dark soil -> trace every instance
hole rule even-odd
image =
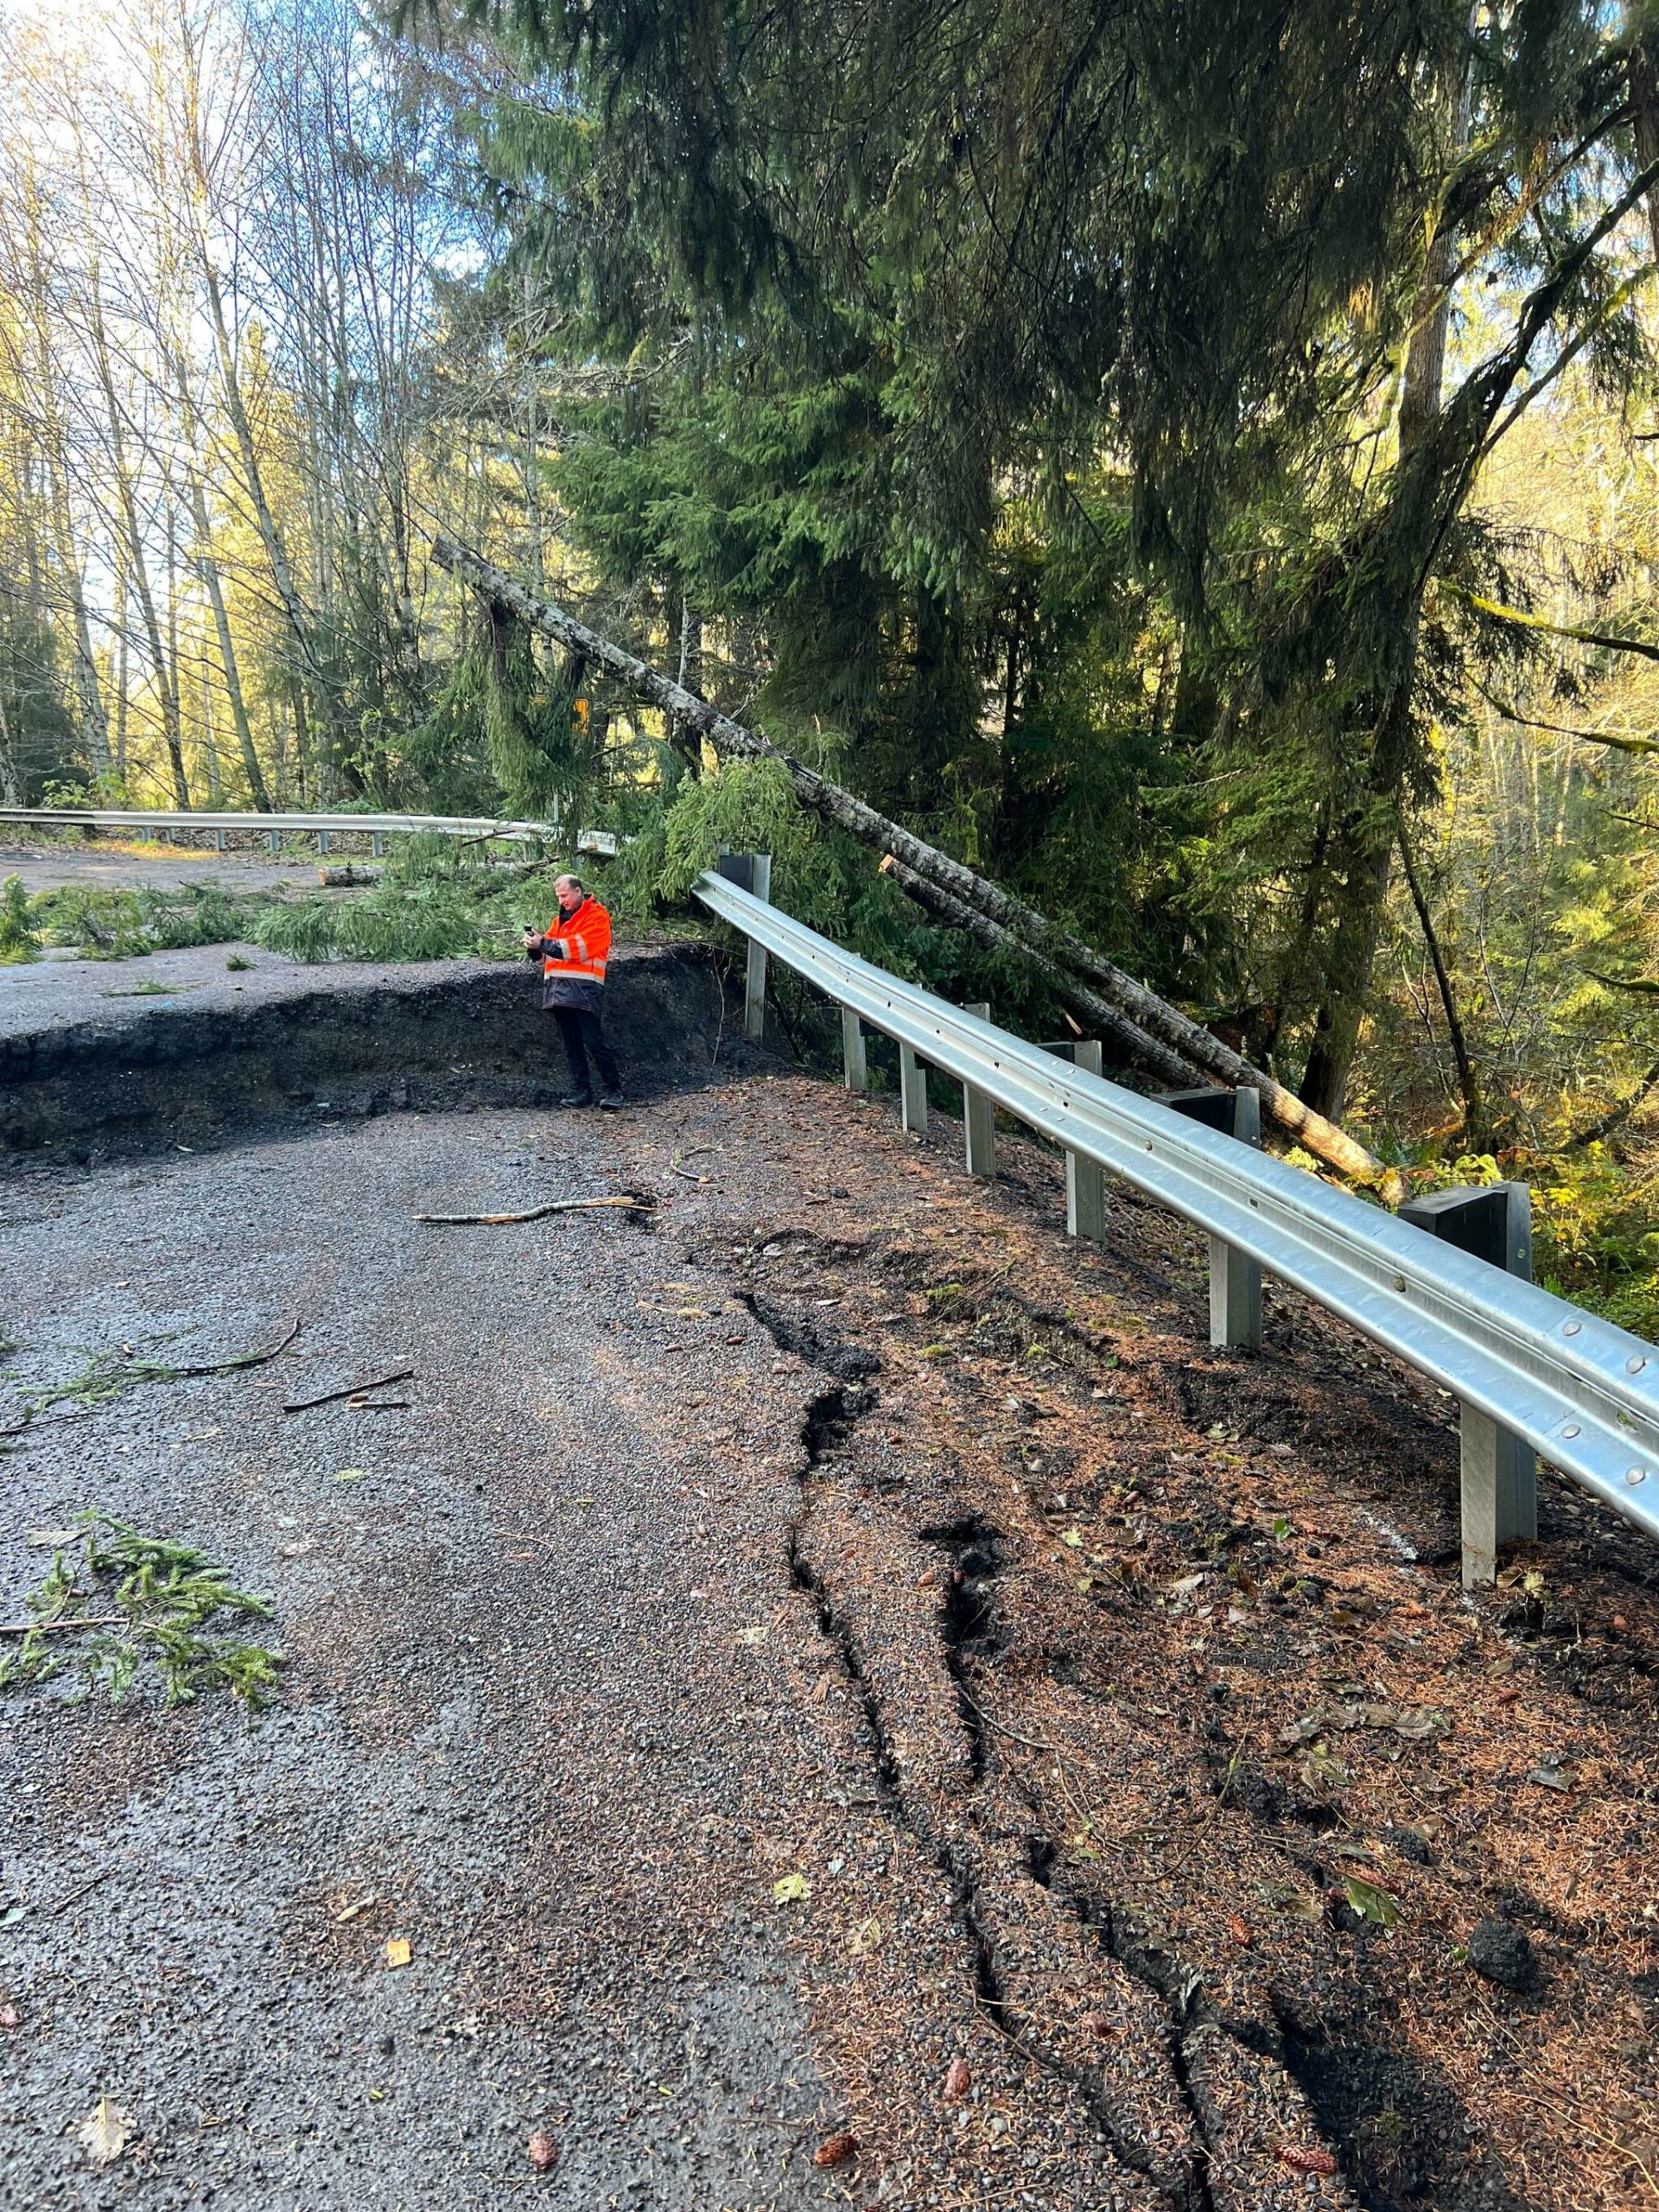
[[[258,951],[247,972],[227,971],[226,947],[207,947],[118,963],[54,963],[0,972],[0,1166],[40,1157],[80,1165],[182,1145],[198,1148],[304,1120],[474,1104],[549,1103],[569,1087],[556,1027],[539,1010],[539,977],[527,964],[476,961],[308,969]],[[705,950],[693,945],[618,950],[607,988],[625,1081],[637,1095],[655,1095],[707,1078],[720,1026],[719,988]]]

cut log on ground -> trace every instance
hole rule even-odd
[[[967,908],[988,917],[1020,944],[1090,983],[1138,1028],[1216,1081],[1259,1090],[1264,1114],[1317,1157],[1357,1181],[1376,1185],[1387,1179],[1382,1164],[1361,1144],[1092,948],[1007,892],[782,751],[763,734],[746,727],[589,628],[442,531],[433,540],[433,560],[487,600],[611,674],[664,713],[696,730],[721,754],[778,762],[787,772],[802,803],[868,847],[894,858]]]

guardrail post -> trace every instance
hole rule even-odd
[[[1103,1173],[1098,1164],[1068,1150],[1065,1154],[1066,1223],[1068,1235],[1103,1243],[1105,1235]],[[1103,1052],[1099,1039],[1063,1039],[1046,1044],[1043,1048],[1070,1062],[1076,1067],[1097,1077],[1103,1073]]]
[[[214,830],[215,850],[221,854],[226,851],[226,833],[222,827]]]
[[[963,1084],[963,1115],[966,1168],[970,1176],[990,1179],[995,1175],[995,1103],[988,1095]],[[989,1002],[974,1002],[963,1010],[984,1020],[990,1020]]]
[[[1262,1339],[1262,1272],[1259,1264],[1213,1233],[1210,1237],[1210,1341],[1216,1347],[1260,1350]],[[1244,1143],[1260,1146],[1260,1092],[1249,1086],[1235,1090],[1207,1088],[1161,1095],[1157,1103]]]
[[[1536,1461],[1530,1446],[1465,1402],[1460,1407],[1462,1579],[1465,1588],[1495,1581],[1497,1546],[1507,1540],[1536,1538]],[[1530,1192],[1525,1183],[1506,1182],[1483,1187],[1465,1186],[1429,1194],[1401,1207],[1398,1217],[1454,1247],[1530,1281],[1532,1275]]]
[[[321,830],[317,832],[318,841],[318,852],[320,857],[326,857],[330,852],[330,833],[325,830]]]
[[[377,859],[384,857],[385,842],[384,833],[378,831],[371,833],[372,855]]]
[[[845,1088],[853,1094],[865,1094],[868,1090],[868,1066],[865,1040],[860,1018],[853,1009],[843,1007],[841,1010]]]
[[[280,830],[272,830],[269,833],[270,849],[273,855],[282,851],[282,834]]]
[[[763,1040],[768,953],[753,938],[748,939],[745,987],[744,1036],[748,1042],[758,1044]],[[721,854],[717,861],[717,872],[759,899],[770,901],[770,854]]]
[[[912,1047],[901,1042],[899,1046],[900,1082],[901,1127],[907,1133],[924,1135],[927,1128],[928,1105],[925,1065],[920,1061]]]
[[[1103,1173],[1098,1163],[1068,1150],[1065,1156],[1066,1174],[1067,1231],[1071,1236],[1103,1243],[1106,1237]],[[1077,1040],[1070,1050],[1074,1067],[1097,1077],[1103,1074],[1103,1049],[1098,1039]]]

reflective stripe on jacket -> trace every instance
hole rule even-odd
[[[612,937],[612,923],[607,911],[594,899],[585,894],[581,904],[569,914],[558,911],[544,933],[543,977],[583,978],[601,985],[604,982]],[[547,957],[556,946],[560,957]]]

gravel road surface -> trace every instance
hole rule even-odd
[[[1659,1986],[1641,1857],[1654,1790],[1651,1558],[1551,1486],[1534,1575],[1471,1605],[1455,1586],[1455,1452],[1446,1406],[1363,1347],[1275,1295],[1260,1358],[1207,1350],[1198,1241],[1118,1192],[1104,1249],[1067,1243],[1053,1159],[1009,1141],[995,1189],[965,1183],[946,1123],[918,1146],[881,1104],[782,1076],[566,1121],[518,1110],[391,1116],[213,1153],[0,1184],[10,1412],[116,1346],[186,1366],[298,1338],[278,1360],[218,1378],[150,1382],[10,1438],[0,1525],[0,1623],[16,1623],[51,1554],[29,1541],[89,1507],[202,1548],[273,1604],[282,1688],[254,1726],[222,1693],[168,1712],[142,1682],[124,1705],[73,1700],[73,1675],[0,1694],[0,2206],[438,2212],[500,2202],[733,2212],[814,2205],[1269,2212],[1306,2207],[1510,2212],[1646,2201]],[[613,1210],[502,1227],[420,1227],[410,1218],[632,1190],[658,1200],[645,1221]],[[283,1404],[403,1366],[402,1410]],[[100,2171],[78,2133],[104,2098],[124,2145]]]
[[[285,857],[259,855],[251,852],[156,853],[114,849],[102,843],[82,848],[67,844],[0,849],[0,877],[18,874],[29,893],[76,886],[92,889],[173,888],[221,882],[232,890],[278,889],[315,893],[318,887],[318,857],[302,849]],[[359,866],[373,867],[373,861],[354,855]]]

